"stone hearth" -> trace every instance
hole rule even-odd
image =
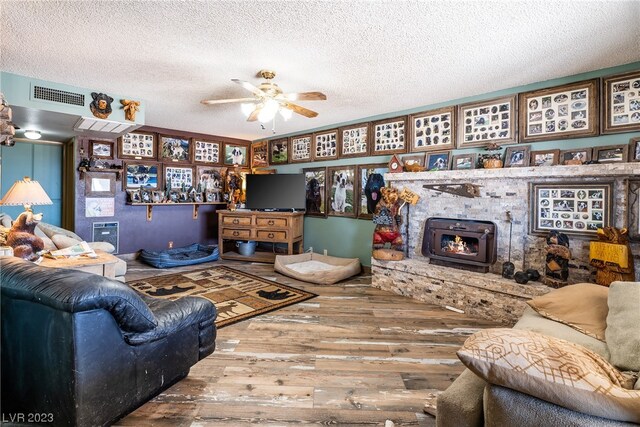
[[[627,226],[628,210],[628,179],[640,176],[640,163],[622,163],[618,164],[513,168],[389,174],[385,174],[385,181],[398,189],[407,188],[421,196],[418,204],[405,209],[402,229],[407,245],[407,259],[401,262],[380,262],[372,260],[373,285],[428,302],[446,305],[485,317],[510,323],[521,314],[526,300],[549,290],[539,283],[522,285],[500,277],[502,263],[508,261],[509,241],[509,224],[505,212],[510,210],[512,218],[511,260],[519,271],[534,268],[543,274],[546,242],[544,237],[529,234],[530,209],[529,204],[529,183],[546,183],[579,184],[605,182],[613,183],[612,225],[619,228]],[[433,217],[490,221],[497,225],[497,262],[492,265],[488,274],[474,273],[453,268],[431,265],[428,258],[422,255],[423,236],[426,219]],[[570,236],[572,259],[570,266],[569,283],[592,282],[592,270],[589,264],[589,242],[593,239],[586,237]],[[480,197],[468,198],[423,188],[425,184],[457,184],[470,183],[480,186]],[[632,245],[636,266],[636,272],[640,274],[640,246],[637,242]]]

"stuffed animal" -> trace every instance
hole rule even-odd
[[[377,259],[396,260],[404,259],[403,242],[399,227],[401,220],[399,213],[399,209],[400,201],[397,188],[382,187],[380,190],[382,195],[381,199],[377,205],[373,217],[373,222],[376,223],[373,238],[373,257]],[[391,250],[383,250],[386,243],[390,243]]]
[[[39,258],[38,252],[44,250],[44,243],[42,239],[34,234],[35,227],[42,220],[42,214],[37,214],[27,211],[18,216],[12,226],[7,238],[7,244],[13,248],[14,256],[28,260],[33,261]]]
[[[618,229],[614,227],[606,227],[597,230],[597,236],[600,241],[591,243],[591,257],[590,264],[596,268],[596,283],[604,286],[608,286],[615,281],[635,281],[635,276],[634,261],[628,238],[628,231],[626,228]],[[616,245],[625,246],[627,250],[616,250],[620,248],[611,249],[611,245]],[[623,255],[626,251],[626,257]]]
[[[112,112],[111,103],[115,100],[112,98],[105,94],[92,92],[91,95],[93,99],[90,105],[90,109],[94,116],[103,119],[107,119]]]
[[[381,198],[381,188],[385,187],[384,179],[382,175],[378,173],[373,173],[368,176],[364,191],[366,196],[367,202],[367,209],[368,213],[372,214],[375,212],[377,204],[378,204]]]

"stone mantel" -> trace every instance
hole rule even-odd
[[[466,182],[480,179],[484,180],[505,179],[571,178],[592,177],[596,178],[609,177],[628,177],[635,176],[640,178],[640,162],[630,163],[597,164],[589,165],[566,165],[535,167],[520,167],[493,169],[482,169],[420,172],[390,173],[384,175],[385,182],[408,181],[425,181],[437,183],[451,183]]]

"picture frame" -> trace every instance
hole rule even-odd
[[[355,181],[356,173],[356,165],[327,167],[327,192],[326,199],[328,216],[335,216],[356,218],[357,208],[356,200],[357,192],[357,186]]]
[[[560,151],[559,149],[554,149],[550,150],[546,150],[530,151],[530,161],[529,165],[534,167],[547,166],[554,166],[558,164]]]
[[[480,147],[486,146],[490,143],[501,145],[517,143],[517,124],[518,94],[513,95],[468,103],[458,106],[457,113],[457,148]]]
[[[372,140],[372,145],[370,153],[372,155],[399,154],[407,152],[407,137],[406,133],[407,125],[407,116],[397,117],[373,122],[371,126]]]
[[[605,77],[602,80],[603,92],[601,104],[602,106],[602,134],[607,134],[640,131],[640,70]]]
[[[532,142],[594,136],[599,134],[599,88],[598,79],[593,79],[537,90],[520,93],[520,142]]]
[[[163,166],[163,173],[162,177],[166,187],[168,185],[170,190],[182,190],[183,183],[186,189],[195,185],[194,167],[188,166],[168,164],[164,163]]]
[[[504,168],[519,167],[524,167],[529,166],[530,158],[530,145],[518,145],[507,147],[505,153],[505,161]]]
[[[114,197],[116,193],[116,178],[115,174],[107,171],[103,172],[85,172],[85,197]]]
[[[409,140],[409,152],[422,152],[456,148],[456,106],[449,106],[413,114],[409,116],[409,125],[410,129]]]
[[[629,181],[628,204],[629,208],[628,215],[628,221],[629,239],[636,241],[640,241],[640,179],[633,179]]]
[[[329,131],[318,132],[313,134],[312,153],[314,161],[333,160],[338,158],[338,129],[328,130]]]
[[[278,138],[280,139],[269,140],[269,165],[287,164],[289,161],[289,147],[288,138]]]
[[[326,203],[328,191],[326,187],[327,169],[324,167],[318,167],[314,168],[304,168],[302,171],[305,178],[305,194],[306,200],[305,204],[306,209],[305,216],[320,217],[325,218],[328,212]]]
[[[268,152],[268,141],[259,141],[251,143],[251,167],[254,168],[266,167],[269,165]]]
[[[358,165],[356,174],[358,186],[357,197],[358,202],[357,213],[357,218],[360,219],[371,220],[373,216],[373,212],[370,213],[368,209],[368,201],[366,196],[365,189],[369,175],[374,173],[378,173],[384,176],[384,174],[389,172],[389,168],[387,163],[380,163],[376,164],[368,164]],[[380,184],[381,186],[385,186],[384,179]]]
[[[249,167],[249,148],[247,145],[232,143],[225,142],[223,147],[224,151],[224,157],[223,164],[228,166]]]
[[[123,177],[122,182],[123,190],[132,189],[145,188],[153,190],[160,190],[163,188],[162,173],[162,168],[160,162],[136,161],[125,161],[123,164]]]
[[[629,144],[629,161],[632,162],[640,162],[640,137],[636,137],[638,138],[631,138]]]
[[[194,187],[197,187],[199,183],[202,192],[223,192],[225,182],[224,171],[225,168],[212,166],[196,166],[196,174]]]
[[[426,154],[425,167],[427,171],[442,171],[450,169],[451,159],[451,151],[442,151],[440,152],[429,152]]]
[[[628,157],[629,151],[628,144],[620,144],[616,145],[612,145],[600,147],[594,147],[593,150],[592,158],[600,163],[623,163],[628,161]]]
[[[192,138],[193,152],[193,164],[218,165],[222,164],[221,159],[222,143],[223,142],[197,138]]]
[[[463,154],[459,154],[452,156],[452,163],[451,170],[469,170],[477,168],[478,158],[478,153],[465,153]]]
[[[98,217],[113,217],[115,214],[115,200],[112,196],[111,198],[86,198],[85,203],[85,217],[89,218]]]
[[[529,228],[530,234],[546,236],[550,231],[555,230],[567,234],[596,237],[598,228],[602,228],[611,225],[612,217],[612,200],[613,182],[595,182],[590,184],[558,183],[530,183],[530,207],[531,211]]]
[[[110,141],[96,140],[89,140],[89,157],[92,157],[100,159],[106,159],[113,160],[115,155],[114,150],[114,142]]]
[[[401,160],[403,164],[403,167],[408,164],[410,165],[416,163],[424,168],[425,166],[426,157],[425,153],[421,153],[423,154],[406,155],[402,156]]]
[[[289,138],[289,143],[290,155],[289,157],[290,163],[312,162],[312,148],[313,134],[306,134],[302,135],[293,136]]]
[[[126,189],[127,197],[127,202],[131,204],[142,203],[141,195],[139,189],[128,189],[127,191]]]
[[[564,150],[560,151],[559,156],[559,165],[576,165],[583,164],[592,160],[592,148],[584,148],[579,148]]]
[[[157,160],[157,138],[156,133],[140,131],[136,131],[125,134],[117,139],[118,153],[118,158],[121,159],[146,160]]]
[[[351,158],[368,156],[370,151],[371,127],[370,123],[363,123],[339,128],[338,137],[339,135],[339,158]]]
[[[192,141],[190,138],[173,135],[164,135],[160,134],[158,138],[158,152],[160,161],[170,164],[188,164],[192,163],[193,154],[192,156],[193,146]]]

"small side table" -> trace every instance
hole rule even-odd
[[[100,251],[96,251],[97,258],[80,257],[61,259],[54,259],[43,257],[43,258],[39,265],[44,267],[55,268],[61,268],[72,269],[91,273],[103,276],[110,279],[115,279],[115,265],[119,258],[105,252]]]

